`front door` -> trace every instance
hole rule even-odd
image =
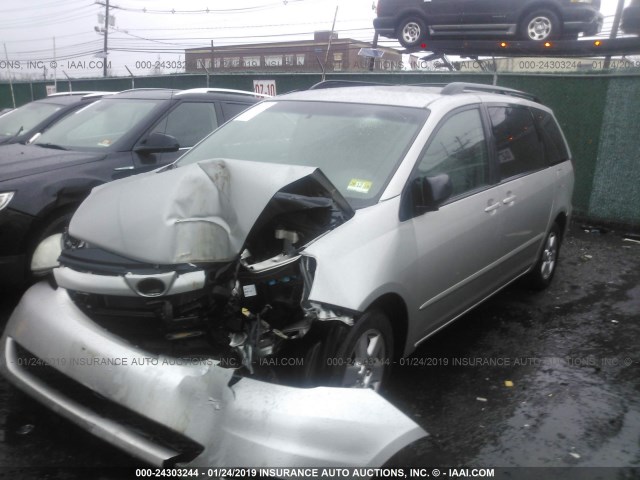
[[[433,176],[445,173],[451,180],[453,192],[449,200],[436,211],[423,214],[412,219],[418,257],[414,271],[415,290],[420,297],[418,306],[423,321],[420,327],[421,331],[411,332],[413,338],[419,338],[465,311],[495,289],[498,281],[495,275],[494,267],[501,255],[500,239],[501,207],[502,198],[501,187],[492,182],[488,146],[480,108],[474,107],[459,110],[445,118],[431,138],[418,166],[415,176]]]

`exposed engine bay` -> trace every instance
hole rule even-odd
[[[311,359],[321,337],[326,337],[327,328],[343,329],[354,322],[354,312],[344,312],[307,301],[316,266],[314,258],[302,254],[305,246],[350,219],[354,212],[317,169],[314,174],[298,179],[275,193],[257,218],[247,236],[241,251],[230,261],[198,262],[169,265],[154,264],[133,260],[120,252],[115,253],[67,232],[56,278],[60,286],[66,288],[75,304],[96,323],[125,340],[152,353],[193,360],[213,358],[223,367],[237,368],[248,374],[263,374],[276,381],[287,381],[273,376],[283,358],[287,357],[287,366],[299,366],[298,373],[313,367]],[[125,278],[123,291],[94,283],[95,278],[106,281],[112,277]],[[184,278],[199,279],[186,286],[175,287]],[[84,275],[80,281],[71,282],[71,275]],[[307,335],[312,331],[319,335]]]

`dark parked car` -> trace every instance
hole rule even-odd
[[[377,6],[377,17],[374,21],[374,27],[380,35],[396,39],[406,48],[416,47],[430,37],[501,38],[506,36],[535,41],[543,41],[560,38],[575,39],[581,31],[586,35],[594,35],[602,29],[603,17],[599,11],[601,0],[401,0],[379,0]]]
[[[640,35],[640,0],[632,0],[631,4],[623,11],[622,24],[622,28],[625,33],[632,34],[636,34]]]
[[[247,92],[210,89],[197,89],[184,91],[161,89],[141,89],[123,92],[105,97],[66,117],[51,127],[29,145],[6,145],[0,147],[0,283],[20,283],[32,273],[37,274],[39,253],[45,251],[56,234],[63,231],[76,208],[95,186],[123,177],[151,170],[172,162],[223,123],[259,100],[252,92]]]
[[[42,132],[67,115],[97,100],[106,94],[110,94],[112,92],[72,92],[53,94],[43,99],[30,102],[16,109],[9,110],[0,116],[0,144],[26,143],[37,134]]]

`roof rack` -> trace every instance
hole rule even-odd
[[[308,88],[311,90],[331,88],[349,87],[364,86],[393,86],[394,84],[362,81],[344,80],[326,80],[315,84]]]
[[[180,95],[184,94],[193,93],[229,93],[236,94],[247,95],[266,98],[270,98],[270,95],[258,93],[251,91],[233,89],[219,88],[210,88],[195,88],[184,90],[179,93]]]
[[[60,92],[54,93],[47,95],[48,98],[52,97],[75,96],[82,95],[80,96],[91,95],[103,95],[109,93],[115,93],[115,92],[93,91],[72,91],[70,92]]]
[[[436,87],[441,88],[441,95],[454,95],[474,91],[478,92],[495,93],[523,98],[539,103],[541,103],[538,97],[529,93],[509,88],[483,84],[461,82],[443,83],[426,83],[404,84],[393,84],[362,81],[340,80],[327,80],[315,84],[309,88],[309,90],[346,87],[365,86],[399,86]]]
[[[126,93],[130,92],[149,91],[181,91],[178,89],[167,88],[157,87],[150,87],[148,88],[136,88],[123,90],[115,93]]]
[[[539,103],[541,103],[539,98],[532,94],[509,88],[483,84],[459,82],[454,82],[446,85],[441,91],[441,95],[454,95],[469,92],[477,91],[489,93],[494,93],[518,97],[530,100]]]

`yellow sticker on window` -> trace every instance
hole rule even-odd
[[[357,179],[352,179],[348,185],[347,190],[365,194],[368,193],[372,186],[372,182],[367,180]]]

